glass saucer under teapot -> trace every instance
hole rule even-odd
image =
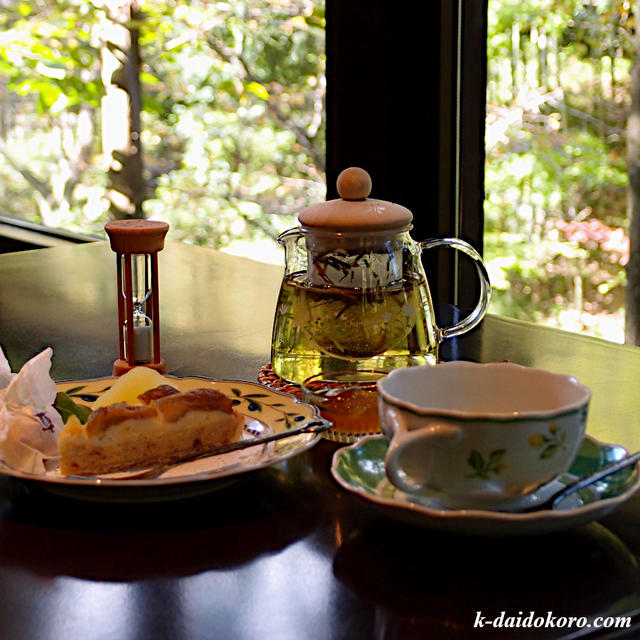
[[[273,331],[271,360],[275,373],[286,380],[298,383],[319,372],[343,369],[370,369],[389,371],[395,368],[436,363],[438,359],[438,345],[444,339],[467,332],[480,322],[486,311],[490,294],[489,278],[480,256],[468,243],[453,237],[415,242],[409,234],[414,216],[407,208],[390,202],[368,198],[372,181],[364,169],[353,167],[343,171],[338,178],[337,185],[340,198],[310,206],[298,215],[300,226],[283,232],[277,240],[285,247],[285,272],[277,304]],[[427,280],[420,256],[423,250],[445,246],[462,251],[473,260],[480,280],[480,297],[474,310],[461,321],[449,327],[437,327]]]

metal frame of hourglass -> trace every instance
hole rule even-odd
[[[104,228],[109,237],[112,250],[116,253],[117,265],[118,318],[120,357],[114,362],[113,375],[119,376],[136,366],[146,366],[165,374],[166,366],[160,355],[158,280],[158,264],[157,253],[164,248],[164,240],[170,225],[160,221],[131,219],[108,222]]]

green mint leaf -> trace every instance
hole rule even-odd
[[[82,424],[86,422],[91,410],[88,406],[76,403],[67,393],[61,392],[57,392],[54,407],[62,417],[63,423],[66,423],[71,415],[75,415]]]

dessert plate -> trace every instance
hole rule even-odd
[[[334,452],[331,473],[341,486],[380,507],[387,516],[409,523],[437,530],[474,535],[528,535],[552,532],[577,526],[603,517],[630,498],[640,487],[640,476],[635,468],[612,476],[564,500],[553,510],[524,513],[517,513],[482,510],[454,510],[442,506],[435,497],[416,496],[404,493],[395,487],[387,480],[384,461],[389,441],[382,436],[372,436]],[[541,487],[528,497],[528,504],[543,500],[565,484],[624,457],[628,452],[621,446],[601,443],[587,435],[583,441],[569,472]]]
[[[57,494],[80,499],[125,502],[156,501],[190,497],[222,488],[239,479],[243,474],[272,465],[309,449],[320,439],[320,433],[305,433],[232,452],[203,458],[174,465],[159,477],[152,479],[127,479],[128,472],[90,477],[61,475],[56,463],[46,473],[38,474],[20,472],[0,462],[0,473],[34,483],[40,488]],[[243,438],[255,438],[300,427],[322,419],[317,409],[287,394],[250,382],[189,377],[172,379],[172,385],[181,391],[210,386],[232,398],[235,408],[245,419]],[[112,385],[116,378],[94,379],[56,383],[57,390],[68,393],[76,402],[90,406]]]

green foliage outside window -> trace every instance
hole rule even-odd
[[[296,210],[324,198],[324,15],[322,3],[305,0],[234,0],[230,2],[189,1],[44,0],[5,3],[0,19],[0,196],[4,205],[0,213],[85,233],[100,233],[110,214],[110,186],[106,170],[113,158],[105,157],[104,149],[119,132],[109,124],[113,114],[104,108],[106,54],[124,57],[110,39],[114,23],[136,31],[140,56],[138,71],[141,85],[140,136],[143,162],[144,215],[170,222],[173,238],[220,249],[236,239],[272,238],[292,223]],[[126,80],[115,72],[109,80],[116,87]],[[133,20],[121,20],[122,10],[132,10]]]
[[[583,1],[573,0],[489,0],[487,122],[486,147],[485,255],[494,284],[493,312],[623,341],[625,266],[628,260],[627,213],[626,121],[629,107],[629,74],[634,53],[631,40],[635,22],[627,3],[614,0]]]
[[[167,220],[172,226],[171,238],[218,248],[240,241],[273,240],[305,205],[324,199],[324,13],[322,3],[309,0],[236,0],[224,2],[161,0],[35,0],[28,2],[4,2],[0,22],[0,213],[74,231],[101,234],[104,223],[115,213],[117,179],[130,180],[141,193],[144,216]],[[494,289],[492,312],[620,339],[627,253],[625,134],[635,22],[628,3],[617,0],[489,0],[485,251]],[[114,27],[124,26],[136,35],[139,50],[141,182],[128,175],[126,159],[104,150],[122,134],[104,100],[109,88],[127,84],[122,69],[108,69],[107,60],[123,58],[111,35]],[[129,10],[134,19],[122,20],[122,10]],[[121,158],[120,176],[110,173]]]

